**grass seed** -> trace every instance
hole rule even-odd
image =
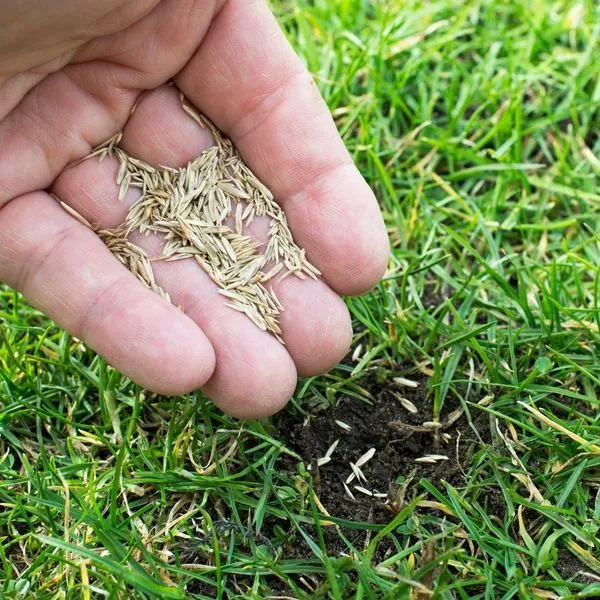
[[[124,199],[130,187],[138,188],[142,194],[130,208],[124,223],[119,228],[97,231],[99,236],[120,261],[148,287],[164,298],[169,296],[156,284],[152,264],[158,260],[170,260],[194,257],[228,299],[228,306],[244,314],[260,329],[269,332],[282,342],[279,315],[284,308],[273,290],[263,285],[283,270],[299,278],[316,278],[321,274],[306,258],[305,252],[294,241],[284,213],[269,191],[243,162],[233,144],[205,117],[186,104],[182,95],[182,109],[198,124],[212,133],[215,143],[182,168],[151,165],[142,160],[129,156],[119,145],[123,134],[117,134],[93,150],[89,157],[105,158],[112,155],[119,163],[116,179],[119,201]],[[165,235],[166,241],[162,256],[150,258],[143,250],[127,240],[135,230],[145,234],[158,233]],[[255,215],[267,217],[271,222],[264,252],[260,254],[259,245],[244,233]],[[76,215],[81,222],[90,226],[83,217]]]

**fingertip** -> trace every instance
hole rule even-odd
[[[123,356],[118,362],[123,373],[147,389],[163,395],[179,396],[199,389],[209,381],[214,372],[216,363],[215,353],[211,344],[202,330],[190,319],[173,306],[156,297],[144,302],[145,323],[141,323],[137,314],[131,315],[127,322],[138,325],[135,332],[125,342],[121,352],[112,351],[113,355],[122,354],[124,350],[128,350],[128,357]],[[121,308],[119,317],[126,317],[126,309]],[[131,304],[131,311],[136,313],[135,306]],[[153,308],[155,318],[151,318]]]
[[[387,267],[390,249],[386,228],[376,199],[371,189],[354,165],[344,165],[297,194],[292,202],[286,204],[285,209],[297,240],[306,250],[308,258],[321,270],[323,278],[332,289],[341,294],[348,295],[360,294],[372,288],[384,274]]]
[[[382,230],[367,238],[362,246],[347,254],[348,268],[346,278],[340,278],[334,287],[340,294],[352,296],[366,293],[375,287],[385,274],[388,267],[390,252],[389,240],[382,223]]]
[[[317,321],[318,333],[313,339],[313,346],[312,351],[306,358],[303,364],[298,366],[299,374],[303,376],[313,376],[325,373],[337,365],[349,351],[353,334],[351,320],[348,309],[342,299],[338,297],[338,301],[332,311],[329,319]]]
[[[336,230],[332,227],[327,235],[321,238],[318,264],[326,263],[323,269],[323,277],[330,287],[339,294],[352,296],[364,293],[375,287],[385,273],[387,268],[390,252],[389,242],[381,216],[377,215],[368,223],[346,222],[347,227]]]
[[[214,373],[216,361],[213,349],[208,343],[193,345],[180,343],[177,351],[166,358],[162,357],[156,375],[155,381],[147,387],[153,391],[162,395],[179,396],[196,391],[205,386]]]
[[[275,284],[277,295],[286,308],[281,314],[280,319],[287,348],[294,361],[299,374],[303,376],[311,376],[323,373],[335,366],[347,354],[352,338],[352,330],[349,312],[343,300],[322,282],[309,279],[299,279],[295,277],[288,277]]]
[[[357,170],[355,170],[353,192],[355,209],[346,215],[345,228],[340,228],[341,240],[338,240],[339,246],[337,253],[339,258],[338,263],[341,267],[332,286],[337,292],[346,295],[357,295],[367,292],[375,286],[386,272],[390,254],[390,246],[386,228],[377,200],[373,192]],[[352,189],[346,188],[349,194]]]
[[[297,383],[297,373],[293,363],[286,350],[280,344],[273,344],[269,347],[263,346],[260,350],[262,354],[251,357],[245,365],[238,365],[238,378],[232,378],[230,373],[221,379],[218,366],[213,378],[204,389],[208,397],[226,413],[235,418],[245,420],[265,418],[276,413],[286,405],[294,393]]]

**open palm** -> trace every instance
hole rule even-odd
[[[244,418],[272,414],[290,398],[298,375],[318,374],[334,365],[346,352],[350,338],[349,316],[338,294],[357,294],[371,287],[383,273],[387,258],[387,238],[373,195],[354,166],[308,73],[290,48],[265,4],[248,0],[141,0],[121,3],[127,13],[125,29],[108,18],[91,34],[45,50],[47,60],[40,60],[33,46],[26,65],[8,73],[1,71],[10,61],[0,62],[0,174],[0,278],[23,293],[45,313],[108,359],[110,363],[145,387],[161,393],[180,394],[200,387],[225,411]],[[208,276],[191,260],[155,263],[157,280],[183,312],[150,292],[112,256],[96,235],[64,211],[48,192],[53,192],[90,221],[107,228],[119,225],[136,196],[134,189],[120,202],[115,182],[116,160],[75,162],[119,130],[124,129],[123,149],[151,163],[181,167],[193,158],[210,142],[205,132],[181,110],[177,90],[165,84],[170,80],[233,140],[248,165],[268,185],[286,212],[295,238],[323,274],[323,282],[289,277],[275,284],[275,290],[286,309],[280,316],[285,346],[227,306]],[[160,252],[161,239],[151,237],[136,241],[154,255]]]

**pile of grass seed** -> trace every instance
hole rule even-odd
[[[283,308],[271,285],[273,278],[288,275],[318,277],[321,273],[306,259],[305,252],[294,241],[284,213],[267,188],[244,163],[234,146],[209,120],[185,104],[182,97],[182,109],[201,126],[210,128],[215,143],[183,168],[154,166],[127,154],[119,145],[122,134],[117,134],[94,150],[89,156],[101,160],[113,155],[119,162],[117,177],[120,201],[131,187],[138,188],[142,195],[131,207],[123,224],[115,229],[95,230],[116,257],[149,288],[169,301],[169,296],[156,282],[152,265],[157,260],[175,260],[193,258],[208,274],[228,301],[228,306],[247,315],[261,330],[268,331],[282,341],[278,317]],[[161,257],[151,257],[128,238],[135,231],[145,234],[162,233],[166,242]],[[255,217],[265,217],[271,220],[267,240],[261,245],[244,232]]]

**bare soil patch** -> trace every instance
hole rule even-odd
[[[435,420],[433,413],[433,395],[429,393],[425,381],[419,381],[416,388],[401,386],[389,381],[380,386],[374,379],[363,384],[373,396],[371,405],[356,398],[343,398],[336,408],[323,410],[311,417],[285,412],[278,418],[277,423],[280,438],[312,467],[316,492],[322,504],[332,516],[349,520],[384,524],[394,516],[394,507],[410,496],[412,487],[423,477],[435,484],[446,481],[458,487],[462,484],[471,453],[483,442],[489,442],[489,430],[484,418],[476,414],[475,430],[471,427],[458,402],[450,400],[444,406],[437,428],[430,426]],[[367,482],[355,480],[346,484],[355,499],[350,498],[344,484],[352,471],[350,463],[354,463],[371,448],[376,449],[373,457],[361,467]],[[339,440],[329,463],[316,468],[315,462],[322,457],[335,441]],[[399,399],[398,395],[408,400],[417,408],[418,412],[409,412]],[[429,461],[422,460],[431,456],[444,456],[448,458]],[[356,484],[372,493],[370,497],[355,488]],[[337,422],[346,423],[351,428],[345,431]],[[386,494],[385,499],[374,494]]]

